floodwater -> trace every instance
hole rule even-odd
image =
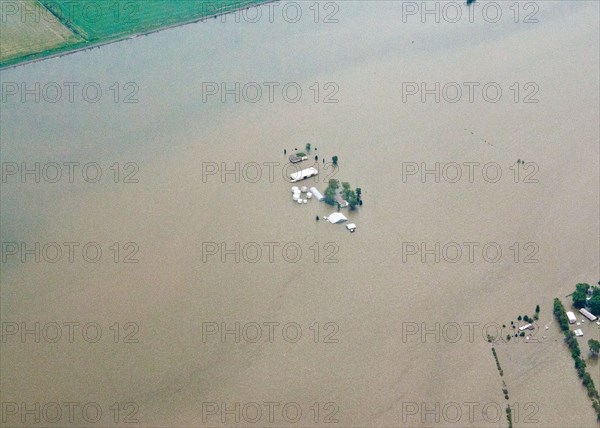
[[[599,281],[598,3],[538,1],[515,17],[509,3],[497,3],[503,17],[494,23],[491,9],[458,19],[449,8],[438,24],[434,17],[408,14],[422,3],[354,1],[316,5],[301,1],[302,18],[296,23],[276,9],[271,23],[265,7],[262,19],[212,20],[2,72],[2,84],[80,83],[72,103],[65,92],[56,104],[49,86],[39,102],[18,95],[2,100],[2,163],[40,163],[40,177],[7,175],[2,185],[2,263],[1,316],[5,334],[1,358],[2,397],[3,411],[7,426],[136,426],[254,426],[507,426],[505,415],[494,412],[511,404],[516,426],[595,427],[595,414],[552,316],[552,298],[569,295],[576,283]],[[286,155],[309,142],[321,168],[316,185],[323,193],[330,176],[363,188],[363,207],[346,215],[358,226],[356,233],[314,218],[335,211],[315,201],[297,207],[283,177]],[[494,345],[504,374],[500,376],[482,327],[507,324],[541,307],[535,342],[520,340]],[[232,87],[248,88],[236,104],[234,95],[205,95],[223,82]],[[104,91],[96,104],[84,100],[79,89],[92,81]],[[96,183],[83,180],[81,165],[96,162],[103,173]],[[40,243],[39,259],[8,245],[13,242]],[[440,96],[405,95],[408,89],[433,88],[440,82]],[[600,336],[596,325],[585,323],[582,351],[588,338]],[[433,169],[439,161],[441,174],[409,175],[414,167]],[[240,173],[208,175],[214,168],[234,170],[237,161]],[[599,385],[598,364],[589,359],[588,370]],[[51,162],[62,165],[63,177],[53,184],[54,171]],[[335,155],[340,159],[337,171],[321,162]],[[79,162],[71,184],[65,162]],[[270,103],[265,82],[278,84]],[[428,251],[440,244],[440,260],[418,248]],[[85,176],[93,182],[97,168],[88,167]],[[503,90],[500,101],[490,102],[498,86]],[[68,403],[78,403],[71,424]],[[484,84],[491,88],[486,101],[480,92]],[[467,84],[477,84],[470,103]],[[65,243],[74,243],[72,263]],[[302,99],[289,101],[300,86]],[[465,242],[475,246],[471,260]],[[502,395],[503,380],[511,398]],[[125,104],[126,95],[140,102]],[[464,90],[457,100],[455,84]],[[264,91],[257,101],[256,85]]]

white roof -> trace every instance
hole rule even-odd
[[[578,330],[574,330],[575,335],[578,337],[584,336],[583,335],[583,333],[581,329],[576,329]]]
[[[586,310],[586,309],[583,308],[579,310],[581,314],[585,315],[584,316],[592,321],[594,321],[598,318],[595,315]]]
[[[320,192],[316,187],[311,187],[310,190],[313,195],[319,200],[320,200],[324,199],[323,195]]]
[[[317,171],[316,169],[312,167],[295,173],[290,174],[290,178],[294,181],[298,181],[311,176],[319,174],[318,173],[318,169]]]
[[[566,312],[566,314],[570,322],[570,323],[574,323],[576,321],[576,317],[574,313],[569,311],[570,312]]]
[[[347,221],[347,219],[343,214],[336,212],[337,213],[332,213],[332,214],[328,216],[328,221],[333,224],[341,223],[342,222]]]
[[[353,223],[348,224],[346,225],[347,229],[356,229],[356,225]]]

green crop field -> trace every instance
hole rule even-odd
[[[0,36],[2,44],[0,55],[0,67],[3,67],[121,39],[134,35],[158,30],[162,28],[221,14],[244,7],[265,2],[265,0],[77,0],[0,0],[2,23]],[[38,15],[36,20],[32,10]]]

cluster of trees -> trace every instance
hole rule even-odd
[[[329,182],[328,186],[324,193],[324,200],[327,204],[332,205],[332,206],[336,204],[335,196],[338,188],[339,188],[339,181],[335,179],[330,179]]]
[[[348,182],[341,183],[342,189],[342,196],[348,203],[351,210],[355,209],[357,205],[362,205],[362,201],[361,196],[362,192],[361,188],[357,188],[354,190],[352,190]],[[328,204],[334,206],[337,202],[335,198],[337,190],[340,188],[340,182],[335,179],[330,179],[328,186],[324,193],[324,201]]]
[[[588,305],[592,313],[596,314],[600,314],[600,287],[591,286],[586,283],[576,283],[576,289],[572,296],[573,300],[573,305],[577,308],[583,308]],[[591,288],[591,299],[587,302],[588,293]]]
[[[361,188],[357,188],[354,190],[352,190],[349,183],[343,181],[342,186],[342,194],[343,198],[347,201],[351,210],[355,209],[357,205],[362,205],[361,196],[362,192]]]
[[[570,330],[568,318],[564,307],[559,299],[555,297],[553,310],[555,318],[558,320],[561,330],[565,336],[565,341],[571,351],[571,354],[575,362],[575,367],[577,371],[579,378],[582,379],[582,383],[586,388],[588,392],[588,396],[592,399],[594,409],[597,413],[598,420],[600,421],[600,396],[589,373],[586,372],[586,363],[581,357],[581,353],[579,345],[573,332]]]

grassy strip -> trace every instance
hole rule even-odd
[[[581,353],[578,342],[573,332],[570,330],[568,318],[564,307],[559,299],[555,297],[553,313],[559,324],[561,329],[565,336],[565,341],[571,352],[579,378],[582,379],[582,383],[586,388],[588,392],[588,396],[592,401],[593,407],[597,413],[597,418],[600,422],[600,396],[595,386],[590,374],[586,370],[586,363],[581,357]]]

